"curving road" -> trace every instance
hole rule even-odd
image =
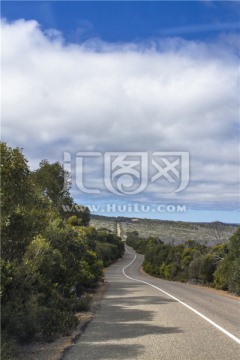
[[[99,309],[84,333],[76,344],[72,346],[69,352],[65,355],[64,360],[115,360],[119,359],[164,360],[236,360],[240,358],[240,303],[237,298],[228,297],[201,287],[158,279],[140,273],[139,268],[143,260],[143,256],[135,254],[133,249],[127,247],[124,257],[106,270],[105,276],[108,286],[106,290]]]

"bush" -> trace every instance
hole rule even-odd
[[[216,287],[224,290],[228,290],[233,293],[240,295],[240,227],[236,232],[236,233],[231,236],[229,240],[229,246],[228,244],[229,251],[226,255],[223,260],[219,262],[216,270],[213,275],[214,281]]]
[[[9,336],[6,332],[2,332],[1,337],[1,360],[12,360],[16,359],[15,356],[15,350],[16,344],[14,340],[9,338]]]
[[[83,295],[79,298],[75,298],[75,300],[73,304],[73,308],[74,312],[77,312],[88,311],[90,307],[91,300],[91,296],[88,294],[84,295]]]
[[[40,327],[40,334],[43,339],[50,342],[57,338],[57,337],[62,335],[65,336],[69,335],[73,329],[74,329],[78,322],[76,318],[72,312],[68,311],[61,310],[57,308],[50,306],[52,307],[43,307],[39,309],[38,319]]]
[[[215,286],[217,289],[228,290],[228,274],[229,264],[228,262],[223,260],[219,263],[217,268],[213,275],[214,281]]]
[[[229,291],[238,295],[240,295],[240,258],[237,258],[235,261],[231,262],[231,263],[228,270],[228,287]]]
[[[12,338],[16,339],[21,342],[29,342],[34,339],[37,332],[37,305],[35,297],[31,297],[26,303],[22,303],[20,299],[20,301],[12,301],[6,306],[4,306],[4,312],[2,315],[2,327],[6,333],[10,335]]]

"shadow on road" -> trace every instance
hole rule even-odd
[[[144,355],[146,350],[144,345],[146,342],[142,340],[152,336],[158,343],[158,338],[168,334],[182,333],[182,330],[177,327],[170,327],[164,326],[164,321],[161,325],[161,320],[156,321],[156,315],[161,308],[176,301],[160,295],[155,295],[147,286],[130,281],[124,277],[118,272],[114,273],[114,267],[112,267],[111,274],[108,278],[108,285],[103,299],[94,319],[90,324],[78,343],[71,349],[71,353],[65,360],[81,360],[134,359],[139,358],[139,354]]]
[[[129,345],[107,344],[85,343],[85,342],[80,345],[75,346],[72,353],[70,358],[66,359],[81,360],[106,360],[115,359],[120,360],[135,359],[144,349],[144,347],[140,345]]]

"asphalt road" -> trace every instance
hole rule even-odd
[[[99,309],[83,335],[65,356],[63,360],[115,360],[119,359],[170,360],[231,360],[240,359],[240,302],[236,299],[230,298],[204,288],[191,285],[157,279],[150,276],[139,273],[139,268],[143,260],[142,255],[136,255],[132,249],[127,247],[127,251],[122,259],[107,269],[105,278],[108,284]]]

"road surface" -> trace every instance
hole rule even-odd
[[[134,250],[126,246],[125,256],[107,269],[105,277],[108,285],[100,306],[94,318],[78,341],[65,356],[63,360],[124,360],[128,359],[155,360],[231,360],[240,359],[240,302],[236,299],[225,296],[201,287],[158,279],[140,273],[139,268],[143,260],[143,256],[135,254]]]

